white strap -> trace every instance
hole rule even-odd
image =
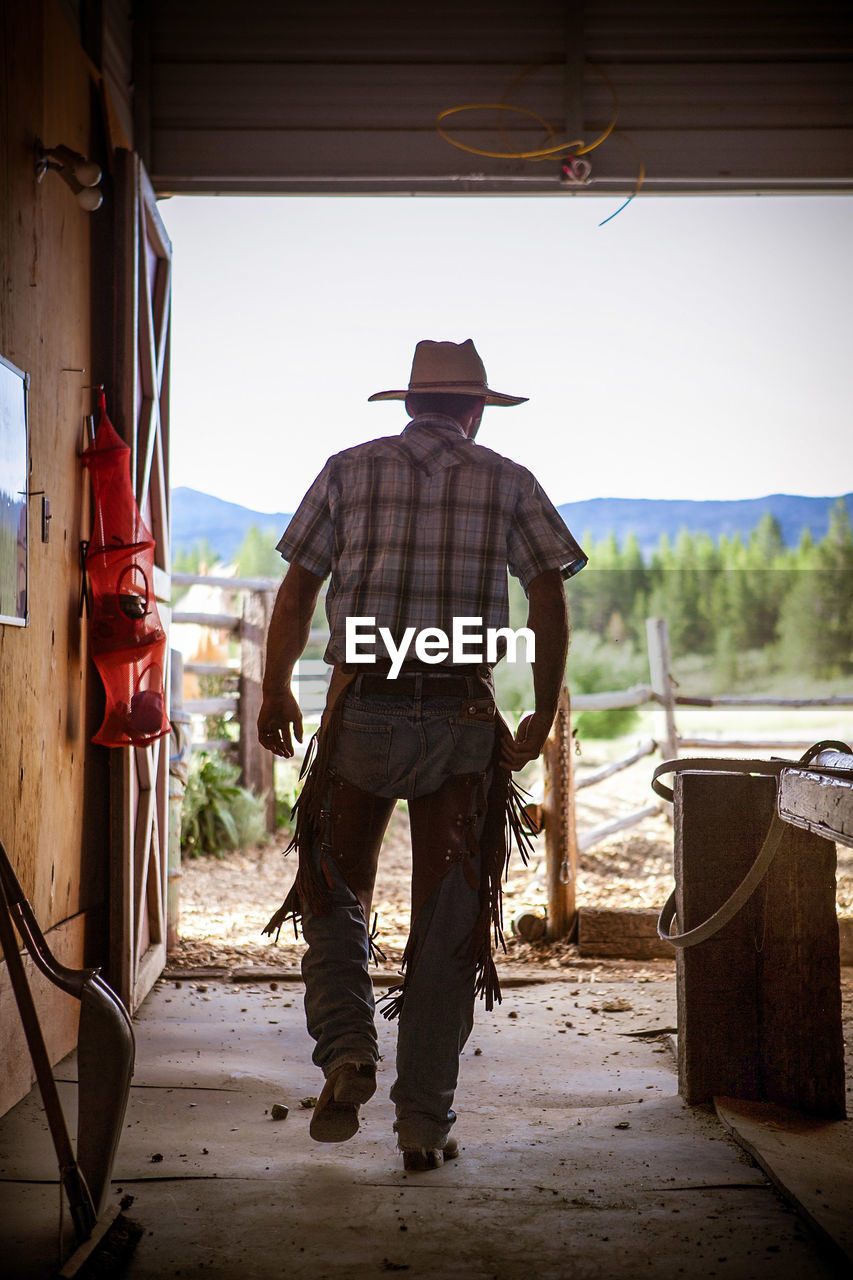
[[[681,949],[693,946],[705,941],[725,926],[744,906],[767,872],[779,848],[786,824],[774,813],[766,838],[750,870],[735,890],[719,909],[700,925],[681,934],[670,934],[669,930],[675,917],[675,889],[670,895],[660,914],[657,927],[658,935],[664,940]]]
[[[671,893],[660,913],[657,928],[658,936],[681,950],[707,940],[725,926],[747,902],[767,872],[777,852],[787,824],[774,812],[766,837],[752,866],[740,884],[719,909],[700,925],[686,932],[674,935],[669,932],[676,915],[676,890]],[[784,768],[816,768],[809,763],[825,749],[834,748],[850,753],[845,743],[822,741],[809,748],[798,761],[749,759],[701,758],[664,761],[654,770],[651,787],[666,800],[673,800],[673,790],[660,781],[660,775],[685,771],[712,771],[779,776]],[[849,776],[849,770],[829,767],[816,769],[822,774],[836,776]]]

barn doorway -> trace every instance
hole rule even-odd
[[[612,555],[595,501],[603,497],[743,503],[771,493],[818,495],[836,482],[824,469],[843,435],[842,353],[852,336],[843,298],[851,262],[844,229],[851,198],[639,197],[603,226],[610,198],[583,201],[548,198],[302,197],[179,197],[159,202],[175,248],[172,470],[175,561],[249,578],[282,570],[274,546],[290,513],[328,455],[354,442],[399,430],[400,406],[366,404],[370,392],[407,375],[412,348],[421,335],[475,336],[490,371],[532,395],[522,419],[492,410],[480,439],[529,464],[557,504],[568,504],[573,531]],[[670,877],[670,830],[662,813],[649,813],[639,826],[583,853],[579,878],[581,900],[615,908],[660,906]],[[257,931],[276,904],[272,884],[252,910],[239,888],[225,889],[226,862],[211,865],[207,890],[199,880],[199,912],[209,896],[212,920],[199,926],[197,959],[214,957],[214,920],[220,919],[222,947],[274,964]],[[649,679],[630,609],[611,606],[594,637],[577,627],[574,650],[579,666],[609,662],[604,688],[626,687]],[[652,758],[601,787],[579,794],[578,827],[588,829],[647,804]],[[661,737],[659,712],[650,706],[627,716],[625,748],[598,734],[594,716],[580,726],[578,772],[595,772],[646,739]],[[405,818],[401,815],[379,922],[392,962],[406,934]],[[543,907],[542,865],[518,870],[507,886],[507,917]],[[285,890],[292,872],[277,854],[286,840],[279,839],[241,872],[251,895],[267,875]],[[761,723],[765,735],[843,736],[843,711],[789,728],[781,712]],[[531,695],[529,672],[503,672],[502,703],[512,716],[523,711]],[[686,659],[687,679],[706,690],[719,680],[719,654]],[[796,444],[816,386],[823,407],[806,463]],[[587,568],[587,578],[616,581],[620,568],[610,560],[606,569]],[[793,244],[802,260],[794,279],[783,268]],[[658,534],[645,532],[642,551],[651,560]],[[799,364],[809,374],[793,381],[784,372]],[[199,870],[184,863],[185,890]],[[691,710],[688,728],[709,731]],[[535,796],[542,782],[533,769],[528,781]],[[293,785],[288,775],[278,778],[281,796]],[[308,673],[305,688],[319,707]]]

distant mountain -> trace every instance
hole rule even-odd
[[[693,534],[706,533],[716,541],[722,536],[748,535],[769,511],[779,523],[785,544],[792,547],[797,545],[804,529],[808,529],[817,542],[827,534],[830,510],[839,499],[835,497],[810,497],[778,494],[754,499],[722,501],[706,501],[600,498],[560,505],[558,509],[575,536],[581,539],[586,534],[595,539],[604,538],[612,532],[621,544],[631,532],[635,535],[644,554],[651,552],[663,533],[674,539],[683,528]],[[853,493],[844,496],[848,512],[853,521]]]
[[[249,529],[254,526],[263,531],[269,531],[272,546],[277,543],[290,520],[291,513],[271,513],[258,512],[187,487],[177,487],[172,490],[172,525],[171,532],[172,554],[190,549],[205,539],[225,563],[231,561]]]
[[[644,553],[652,551],[663,533],[674,539],[682,529],[709,534],[716,541],[721,535],[748,534],[768,511],[778,520],[786,545],[795,546],[806,527],[817,541],[826,536],[830,510],[837,498],[788,495],[771,495],[763,498],[727,501],[704,501],[600,498],[560,505],[559,511],[578,539],[588,536],[599,540],[613,532],[620,542],[634,532]],[[172,490],[172,551],[186,550],[205,539],[225,562],[232,559],[251,525],[268,532],[274,546],[290,521],[290,513],[261,513],[183,486]],[[844,499],[853,521],[853,494],[847,494]]]

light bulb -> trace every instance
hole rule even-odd
[[[84,187],[77,195],[77,200],[81,207],[86,211],[93,212],[101,207],[103,200],[103,195],[99,188],[92,187]]]
[[[100,181],[102,176],[100,167],[94,161],[85,160],[74,166],[73,173],[80,185],[88,188],[96,186]]]

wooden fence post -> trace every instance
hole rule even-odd
[[[672,674],[667,620],[659,618],[648,618],[646,624],[651,685],[656,698],[663,708],[665,729],[661,745],[663,759],[673,759],[677,757],[679,742],[675,719],[675,705],[674,682]]]
[[[836,851],[832,841],[788,825],[778,852],[762,883],[740,912],[710,939],[676,952],[679,1092],[690,1105],[705,1103],[718,1096],[765,1101],[835,1119],[846,1115],[838,927],[835,900]],[[752,865],[765,838],[776,807],[776,780],[742,773],[684,771],[675,780],[675,846],[676,907],[679,932],[699,926],[726,901]]]
[[[247,594],[240,626],[241,665],[239,687],[239,714],[240,730],[239,757],[243,785],[256,794],[266,796],[265,810],[267,830],[275,830],[274,756],[260,745],[257,735],[257,720],[262,698],[263,666],[267,632],[273,604],[273,592],[252,591]]]
[[[554,725],[543,750],[545,779],[543,808],[546,854],[547,917],[546,937],[550,940],[569,937],[575,926],[576,914],[577,843],[576,839],[570,701],[568,688],[564,685],[561,692]]]

